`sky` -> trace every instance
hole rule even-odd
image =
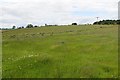
[[[63,25],[70,24],[74,22],[78,23],[79,24],[87,24],[87,23],[91,24],[97,20],[96,16],[97,17],[99,17],[99,20],[114,19],[118,19],[118,1],[120,0],[0,0],[0,28],[10,28],[15,25],[15,26],[22,27],[20,26],[25,26],[28,24],[39,25],[50,24],[54,24]]]

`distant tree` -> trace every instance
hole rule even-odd
[[[77,23],[72,23],[72,25],[77,25]]]
[[[17,26],[13,26],[12,29],[15,29],[16,27]]]
[[[56,23],[54,26],[58,26]]]
[[[18,29],[21,29],[23,27],[18,27]]]
[[[44,25],[47,26],[47,24]]]
[[[34,27],[38,27],[36,24]]]
[[[28,28],[33,28],[33,25],[31,24],[29,24],[25,27]]]
[[[117,24],[120,25],[120,20],[117,20]]]
[[[24,28],[24,26],[21,27]]]

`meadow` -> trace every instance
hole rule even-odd
[[[2,31],[0,29],[0,80],[2,77]]]
[[[11,30],[3,31],[2,34],[2,53],[3,51],[2,58],[2,77],[5,78],[114,78],[118,77],[118,26],[116,25],[79,25],[77,26],[60,26],[42,27],[38,28],[22,29]]]

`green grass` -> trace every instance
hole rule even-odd
[[[0,80],[2,77],[2,31],[0,29]]]
[[[3,31],[3,50],[3,74],[3,78],[113,78],[118,77],[118,26],[114,25],[98,26],[88,25],[90,26],[85,25],[87,26],[71,26],[45,27],[28,29],[12,30],[7,31]],[[43,37],[42,33],[44,33]]]

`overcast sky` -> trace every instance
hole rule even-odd
[[[12,27],[13,25],[20,26],[25,26],[30,23],[34,24],[35,25],[44,25],[45,23],[48,24],[70,24],[73,22],[77,22],[78,24],[93,23],[95,20],[96,22],[96,17],[100,17],[99,20],[108,19],[118,19],[118,1],[120,0],[0,0],[0,27],[4,27],[2,28],[8,27]]]

